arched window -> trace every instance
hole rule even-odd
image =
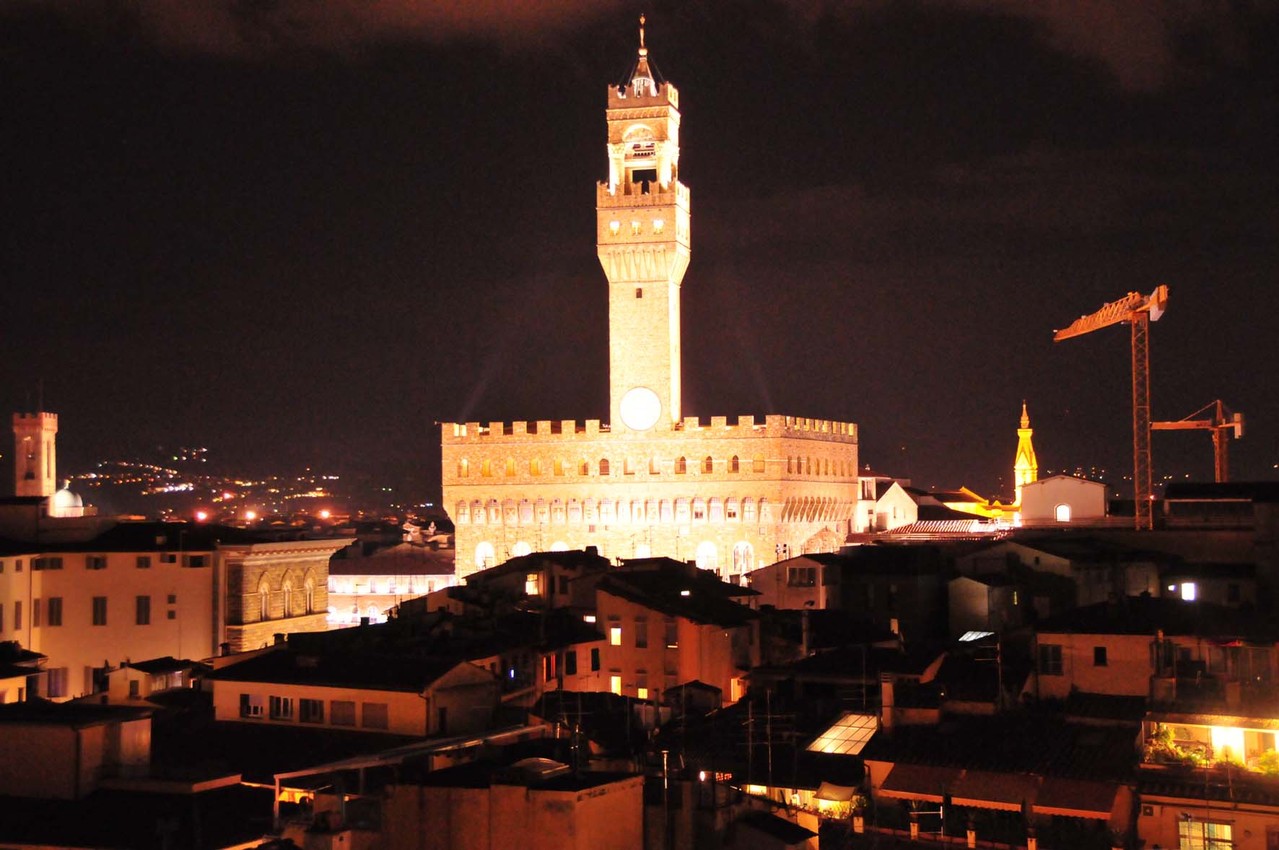
[[[753,548],[751,544],[743,541],[736,544],[733,550],[733,572],[740,574],[749,572],[754,569],[754,563]]]
[[[548,523],[550,519],[549,505],[544,498],[539,498],[535,504],[535,521],[539,524],[544,525]]]
[[[608,476],[610,473],[610,467],[608,459],[601,459],[599,462],[599,476]]]
[[[490,499],[488,505],[488,511],[487,522],[491,525],[500,525],[501,521],[501,511],[499,502],[495,499]]]
[[[668,499],[664,499],[659,502],[660,519],[661,523],[668,525],[673,523],[674,519],[674,515],[672,502]]]
[[[566,514],[564,502],[559,499],[554,499],[551,505],[551,522],[558,525],[564,525],[566,521]]]
[[[754,456],[752,460],[752,471],[756,473],[763,473],[766,471],[765,460],[763,456]]]
[[[556,458],[553,463],[553,474],[557,476],[562,476],[565,474],[564,467],[564,461],[560,458]]]
[[[788,474],[792,474],[794,472],[793,465],[793,460],[792,456],[787,456],[787,468],[786,470]]]
[[[519,541],[513,546],[511,551],[512,557],[521,557],[532,553],[532,548],[530,544],[524,541]]]
[[[476,545],[474,557],[474,564],[479,569],[486,569],[495,565],[495,551],[492,543],[485,541]]]
[[[753,523],[756,519],[756,508],[754,500],[750,497],[743,499],[742,506],[742,517],[744,523]]]
[[[518,507],[519,521],[520,525],[532,525],[534,522],[534,507],[531,501],[525,499],[520,502]]]
[[[474,500],[471,505],[471,520],[473,524],[482,525],[485,521],[485,512],[482,503],[478,500]]]
[[[507,457],[505,464],[505,468],[504,472],[506,477],[514,477],[516,470],[516,463],[514,457]]]
[[[271,619],[270,606],[270,592],[268,582],[264,576],[259,585],[258,593],[259,597],[259,620],[264,621]]]
[[[456,520],[458,524],[468,524],[470,520],[470,508],[468,503],[464,501],[460,501],[457,506],[456,513]]]
[[[686,474],[687,462],[685,456],[681,456],[676,459],[675,466],[675,474]]]
[[[579,461],[578,468],[579,475],[585,476],[589,475],[589,463],[584,457]]]
[[[541,458],[535,457],[530,460],[529,465],[529,471],[531,476],[538,476],[542,475],[542,463]]]
[[[680,498],[675,501],[675,523],[682,525],[687,525],[690,521],[690,507],[689,500],[685,498]]]
[[[699,497],[694,499],[692,503],[692,518],[693,522],[704,522],[706,519],[706,503],[704,499]]]
[[[304,585],[305,603],[305,613],[310,614],[315,613],[315,605],[314,584],[312,580],[308,579]]]
[[[703,473],[713,473],[713,460],[711,456],[706,456],[703,461],[701,469]]]
[[[469,467],[470,469],[469,459],[463,458],[458,460],[458,466],[457,473],[458,477],[469,477]]]
[[[649,459],[649,475],[658,475],[660,472],[658,460],[656,456],[651,456]]]
[[[737,499],[731,497],[725,500],[725,519],[730,522],[736,522],[740,521],[739,504]]]
[[[739,457],[736,455],[732,455],[729,461],[728,471],[731,473],[738,473],[740,468]]]
[[[703,541],[698,545],[695,558],[697,567],[709,571],[718,573],[718,553],[716,545],[710,541]]]
[[[713,497],[708,500],[707,506],[708,520],[712,523],[722,523],[724,520],[724,509],[722,501],[717,497]]]
[[[292,586],[290,581],[286,581],[283,586],[283,616],[287,618],[293,616]]]
[[[580,525],[583,520],[583,510],[581,502],[575,499],[569,501],[567,508],[567,517],[569,524]]]
[[[1067,523],[1071,521],[1071,506],[1068,504],[1060,504],[1055,507],[1054,511],[1055,521],[1060,522]]]
[[[502,505],[502,509],[503,523],[508,526],[514,526],[518,524],[518,504],[512,499],[506,499]]]
[[[491,459],[486,459],[482,460],[481,469],[481,475],[484,477],[492,477],[492,470]]]

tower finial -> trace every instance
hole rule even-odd
[[[646,53],[645,40],[645,30],[646,16],[642,12],[639,17],[639,44],[640,54],[642,55]]]
[[[1026,428],[1030,427],[1026,401],[1023,399],[1023,406],[1021,415],[1020,428]]]

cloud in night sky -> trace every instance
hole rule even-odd
[[[614,0],[539,0],[535,3],[512,3],[507,0],[452,0],[448,3],[407,0],[99,0],[0,0],[0,10],[55,10],[74,23],[135,36],[171,50],[243,58],[262,58],[303,48],[343,51],[371,42],[415,40],[440,42],[463,38],[493,41],[511,49],[534,48],[562,33],[609,18],[629,17],[635,4]],[[1101,63],[1126,90],[1154,90],[1204,66],[1229,66],[1241,63],[1248,47],[1247,32],[1261,12],[1249,5],[1169,0],[1035,0],[920,0],[916,6],[1026,18],[1042,28],[1043,38],[1056,49]],[[878,0],[789,0],[788,6],[797,24],[820,28],[830,16],[851,17],[900,5]],[[662,9],[652,10],[654,21],[661,21]],[[740,14],[750,16],[749,5]]]

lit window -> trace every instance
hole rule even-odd
[[[648,688],[642,687],[637,689],[637,698],[643,700],[647,699],[649,694]]]
[[[622,681],[620,675],[612,675],[610,678],[610,692],[616,695],[621,695]]]
[[[612,236],[618,236],[620,232],[620,221],[614,220],[609,222],[609,231]]]
[[[655,219],[652,223],[653,232],[656,234],[661,234],[664,230],[664,220],[660,219]]]
[[[539,573],[528,573],[526,576],[525,593],[529,596],[535,596],[539,595]]]
[[[1178,821],[1179,843],[1180,850],[1232,850],[1233,846],[1232,824],[1205,821],[1188,817]]]
[[[1197,587],[1195,582],[1183,582],[1181,586],[1181,598],[1185,601],[1195,601],[1197,597]]]
[[[1055,507],[1055,518],[1057,522],[1067,523],[1071,521],[1071,506],[1067,504],[1062,504]]]
[[[615,646],[620,646],[622,641],[622,628],[619,626],[611,626],[609,632],[610,645]]]
[[[633,220],[631,223],[631,233],[636,236],[640,235],[642,228],[642,223],[638,220]]]

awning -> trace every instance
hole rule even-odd
[[[857,793],[857,789],[853,787],[838,785],[824,781],[823,780],[814,795],[817,799],[833,802],[846,802],[852,799]]]
[[[999,773],[971,770],[963,773],[951,789],[953,805],[1013,811],[1021,811],[1024,805],[1032,804],[1040,790],[1040,778],[1035,775]]]
[[[1048,777],[1044,781],[1032,809],[1036,814],[1054,815],[1105,820],[1110,817],[1118,790],[1118,784],[1094,781]]]
[[[905,764],[895,764],[879,788],[879,794],[884,797],[940,803],[945,795],[951,793],[951,786],[964,771],[958,768]]]

